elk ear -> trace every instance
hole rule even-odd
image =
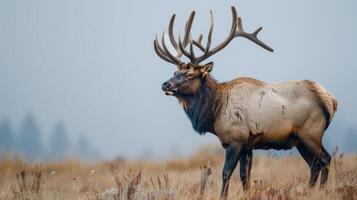
[[[201,68],[202,78],[203,78],[209,73],[212,71],[213,67],[213,62],[210,62],[206,64]]]

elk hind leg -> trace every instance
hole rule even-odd
[[[320,164],[318,160],[304,145],[305,144],[299,144],[297,147],[298,150],[301,155],[308,165],[309,166],[311,175],[310,176],[309,184],[311,187],[315,185],[317,181],[321,168]]]
[[[326,182],[328,178],[330,162],[331,161],[331,157],[330,155],[322,145],[323,159],[322,157],[323,163],[322,167],[321,176],[320,185],[323,186]]]
[[[321,177],[321,181],[320,184],[323,185],[326,183],[328,177],[330,160],[331,160],[331,157],[324,147],[323,147],[321,139],[319,139],[315,137],[301,137],[300,135],[300,139],[308,151],[311,152],[316,159],[317,160],[315,168],[319,171],[322,169]],[[322,139],[322,134],[321,137]]]
[[[324,117],[322,117],[320,112],[316,112],[311,114],[310,118],[305,123],[297,132],[297,136],[300,140],[302,144],[306,147],[307,151],[311,153],[317,161],[314,162],[312,169],[316,168],[319,172],[322,168],[321,183],[322,185],[326,182],[328,175],[328,168],[330,161],[330,156],[324,148],[322,144],[322,139],[326,126],[326,122]]]

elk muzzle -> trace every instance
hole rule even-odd
[[[175,89],[173,85],[171,82],[167,81],[162,84],[162,89],[165,93],[167,95],[174,95],[176,91],[176,87]]]

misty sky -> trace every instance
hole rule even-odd
[[[175,98],[165,96],[161,89],[161,83],[172,76],[176,67],[159,59],[153,50],[152,43],[156,33],[160,35],[167,27],[170,16],[176,12],[175,33],[182,29],[191,9],[197,11],[193,29],[194,37],[203,32],[206,37],[209,26],[209,10],[213,9],[215,17],[215,27],[213,35],[213,46],[221,42],[230,30],[231,19],[230,6],[235,5],[247,31],[251,31],[260,26],[264,27],[259,37],[275,49],[273,54],[244,39],[236,39],[221,52],[211,58],[215,63],[212,73],[215,78],[221,81],[227,81],[238,76],[251,76],[267,82],[306,79],[316,80],[337,97],[339,105],[332,127],[337,123],[343,126],[356,125],[356,93],[357,79],[355,75],[357,71],[356,51],[357,43],[357,1],[353,0],[338,1],[334,0],[298,0],[288,1],[284,0],[206,1],[164,1],[110,0],[106,1],[76,0],[22,0],[0,0],[0,119],[10,119],[15,129],[27,113],[33,113],[42,127],[42,131],[47,137],[56,122],[63,120],[73,141],[81,134],[86,135],[105,157],[110,158],[120,155],[130,157],[139,156],[144,152],[166,157],[176,152],[187,153],[206,143],[218,143],[217,139],[209,134],[203,137],[194,132],[188,119]],[[325,137],[338,140],[342,133],[329,131]]]

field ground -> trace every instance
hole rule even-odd
[[[29,165],[19,160],[8,160],[0,161],[0,199],[30,200],[35,199],[53,200],[58,199],[86,199],[91,200],[104,199],[121,199],[134,200],[141,199],[154,200],[185,199],[189,200],[196,199],[218,199],[221,185],[221,170],[223,163],[223,152],[202,150],[189,158],[172,160],[164,162],[136,161],[119,160],[110,162],[101,162],[94,164],[90,164],[78,161],[71,161],[56,163],[33,164]],[[272,199],[282,200],[307,199],[336,200],[340,199],[347,200],[357,199],[357,154],[346,155],[335,153],[331,163],[329,180],[326,186],[320,190],[319,184],[313,188],[308,188],[309,170],[307,165],[300,156],[295,155],[280,157],[269,155],[259,155],[254,157],[251,179],[251,186],[248,192],[242,191],[239,175],[239,168],[237,168],[231,179],[229,194],[229,199],[259,200]]]

